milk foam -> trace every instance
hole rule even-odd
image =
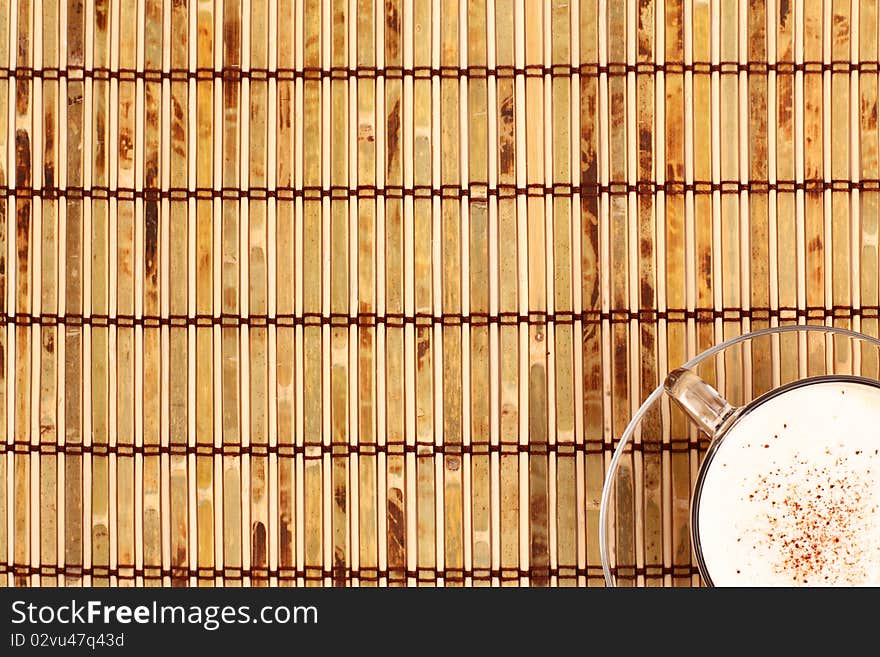
[[[723,437],[706,472],[699,503],[698,534],[704,562],[714,586],[880,585],[880,388],[847,380],[802,385],[782,393],[743,415]]]

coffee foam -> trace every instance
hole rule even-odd
[[[706,473],[699,502],[699,540],[705,565],[715,586],[760,585],[777,586],[804,585],[880,585],[880,388],[852,381],[826,381],[799,386],[775,396],[741,417],[721,440]]]

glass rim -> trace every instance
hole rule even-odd
[[[631,440],[636,428],[648,411],[665,392],[662,381],[650,394],[639,407],[626,426],[613,453],[605,476],[600,503],[599,522],[599,546],[605,584],[610,587],[616,587],[616,582],[611,570],[606,535],[612,485],[624,451]],[[787,333],[805,332],[833,334],[872,344],[880,348],[880,339],[848,329],[822,325],[787,325],[767,328],[733,337],[705,350],[679,367],[691,369],[722,351],[737,344],[765,336]],[[699,475],[694,487],[694,493],[700,481]],[[780,386],[768,392],[786,387]],[[701,562],[698,556],[698,569]],[[702,575],[705,569],[699,569]],[[693,538],[692,525],[690,529]]]

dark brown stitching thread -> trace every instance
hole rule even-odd
[[[159,457],[163,455],[207,457],[219,456],[234,457],[254,457],[302,458],[306,460],[319,460],[326,456],[337,457],[415,454],[419,458],[470,455],[474,456],[526,454],[537,457],[553,455],[559,458],[572,458],[578,455],[600,454],[612,447],[611,443],[590,444],[565,442],[529,444],[511,443],[492,444],[485,442],[467,444],[449,443],[438,445],[434,443],[418,443],[414,444],[388,443],[381,445],[374,443],[346,444],[313,442],[307,441],[303,444],[283,444],[277,445],[251,444],[244,446],[233,443],[218,446],[211,444],[186,445],[182,444],[158,445],[103,444],[45,443],[32,444],[28,442],[0,443],[0,454],[6,453],[75,456]],[[686,451],[680,441],[662,443],[632,442],[632,452],[668,451],[673,452]],[[696,442],[686,443],[689,449],[704,449],[706,445]]]
[[[689,576],[700,575],[698,568],[695,564],[689,566],[685,565],[668,566],[659,564],[655,565],[648,564],[644,566],[626,565],[618,565],[611,568],[611,572],[619,579],[625,579],[638,577],[653,578],[670,575],[673,576]]]
[[[782,320],[868,317],[873,318],[880,317],[880,306],[865,306],[857,308],[842,306],[822,307],[754,307],[747,309],[732,307],[721,308],[669,309],[642,308],[638,309],[620,308],[607,311],[586,310],[579,312],[563,311],[552,313],[530,311],[527,315],[512,313],[472,313],[468,315],[453,313],[430,314],[364,313],[353,315],[338,313],[316,313],[261,315],[148,315],[62,314],[44,313],[37,315],[23,313],[9,314],[0,313],[0,326],[79,326],[133,328],[159,328],[216,327],[238,329],[242,327],[263,328],[274,326],[279,328],[337,326],[356,326],[362,328],[385,327],[482,326],[497,325],[516,326],[573,325],[578,322],[586,324],[615,323],[685,322],[691,320],[699,322],[710,322],[717,319],[728,321],[778,319]]]
[[[167,188],[163,189],[149,187],[137,188],[97,186],[89,187],[18,187],[0,186],[0,197],[55,199],[101,199],[161,201],[213,200],[218,199],[230,201],[275,199],[279,200],[366,199],[378,198],[467,199],[478,201],[490,198],[539,197],[570,198],[578,194],[584,197],[602,196],[656,195],[662,192],[668,196],[692,193],[696,195],[719,193],[723,195],[750,193],[794,193],[800,191],[808,193],[867,191],[880,191],[880,179],[844,180],[807,179],[803,181],[779,180],[773,183],[762,180],[747,182],[731,180],[657,183],[649,180],[632,183],[612,181],[608,184],[586,181],[577,184],[555,183],[551,185],[532,184],[525,186],[501,184],[489,187],[486,182],[474,182],[464,185],[388,185],[381,187],[365,184],[355,186],[251,187],[246,188],[228,187]]]
[[[27,564],[11,564],[0,561],[0,574],[12,573],[17,576],[27,577],[32,575],[82,577],[114,577],[129,579],[140,576],[146,579],[171,578],[217,578],[237,580],[249,577],[257,579],[276,578],[283,580],[302,578],[309,580],[321,580],[341,575],[347,578],[369,579],[432,578],[456,579],[468,577],[476,579],[515,579],[542,576],[572,577],[576,576],[597,579],[602,577],[601,569],[595,566],[585,568],[574,565],[525,569],[497,568],[488,569],[478,568],[473,569],[455,568],[440,569],[420,567],[414,570],[390,568],[326,568],[319,566],[268,568],[205,568],[146,566],[138,568],[133,565],[95,566],[67,565],[63,566],[46,564],[38,566]],[[659,564],[646,566],[663,574],[682,574],[681,570],[687,566],[664,566]],[[698,574],[695,566],[691,568],[692,574]],[[639,569],[644,573],[645,567]]]
[[[74,66],[34,68],[22,66],[0,68],[0,78],[56,80],[66,78],[77,80],[83,79],[132,81],[139,80],[158,82],[165,80],[180,81],[198,80],[207,81],[220,80],[237,83],[243,80],[297,80],[402,78],[409,77],[420,79],[443,78],[467,78],[562,77],[570,78],[575,75],[588,77],[609,76],[623,76],[633,73],[641,75],[696,73],[701,74],[719,73],[723,75],[745,73],[767,75],[770,71],[788,75],[800,72],[808,74],[861,72],[877,73],[879,64],[874,61],[852,62],[848,60],[812,61],[799,62],[727,61],[715,62],[643,62],[633,63],[623,62],[569,64],[531,64],[524,67],[498,66],[491,68],[484,66],[444,66],[436,67],[419,65],[410,67],[391,65],[380,67],[362,65],[352,68],[339,66],[265,69],[236,67],[183,69],[142,69]]]

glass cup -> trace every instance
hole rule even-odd
[[[786,384],[771,390],[743,406],[738,407],[731,404],[712,386],[688,368],[678,368],[669,374],[664,381],[664,391],[688,417],[695,422],[710,441],[709,446],[698,473],[691,503],[691,540],[698,568],[704,581],[711,586],[712,582],[703,554],[699,525],[701,495],[705,481],[714,461],[714,457],[724,439],[742,418],[760,406],[796,388],[822,383],[847,382],[880,388],[880,382],[859,376],[847,375],[828,375],[809,377]]]
[[[880,340],[853,331],[831,327],[790,325],[753,332],[725,341],[705,351],[673,371],[646,395],[630,388],[626,391],[635,409],[622,434],[607,468],[599,508],[599,550],[607,586],[691,586],[711,583],[700,550],[697,520],[701,488],[715,449],[738,420],[753,409],[785,391],[822,380],[850,379],[880,387]],[[611,429],[620,421],[612,412]],[[645,400],[635,408],[638,398]]]

